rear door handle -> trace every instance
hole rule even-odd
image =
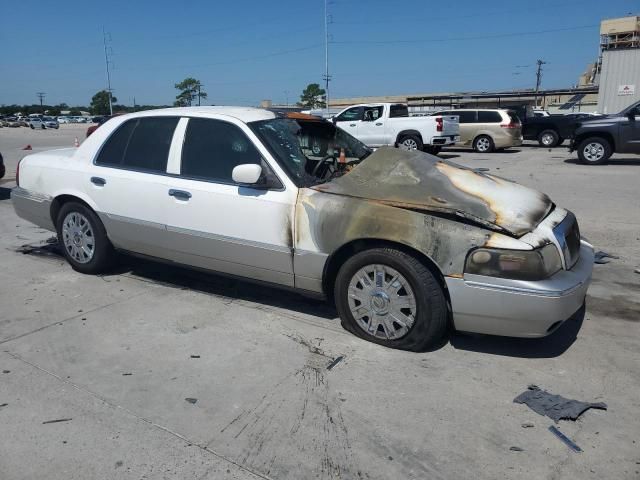
[[[97,186],[103,187],[106,183],[106,181],[104,178],[98,177],[91,177],[90,182]]]
[[[355,127],[357,125],[355,123],[353,124],[348,125],[351,127]]]
[[[188,201],[192,196],[193,195],[189,192],[181,190],[171,189],[168,192],[169,196],[172,196],[176,198],[176,199]]]

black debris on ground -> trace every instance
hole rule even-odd
[[[194,359],[198,359],[202,357],[199,355],[191,355],[190,358]]]
[[[526,423],[521,424],[522,428],[533,428],[535,424],[528,422]]]
[[[344,356],[337,356],[326,368],[327,370],[331,370],[340,362],[344,359]]]
[[[2,372],[3,374],[7,374],[10,373],[10,370],[3,370]]]
[[[67,422],[72,420],[72,418],[61,418],[63,419],[48,420],[41,423],[44,424],[49,424],[56,423]]]
[[[125,372],[127,373],[122,373],[122,376],[130,376],[134,374],[130,372]]]
[[[197,400],[196,398],[185,398],[185,402],[186,400],[189,403],[194,404],[198,401]]]
[[[510,451],[513,451],[520,452],[525,450],[520,447],[516,446],[511,446],[510,449]]]
[[[2,408],[8,406],[8,403],[2,403],[4,404],[0,404],[0,408]]]
[[[568,399],[559,395],[552,394],[542,389],[535,385],[530,385],[526,391],[519,395],[514,399],[514,403],[525,404],[535,412],[543,416],[547,416],[557,422],[562,419],[573,420],[575,421],[582,413],[591,408],[606,410],[608,406],[603,402],[591,403]]]
[[[579,453],[583,451],[578,445],[566,436],[558,429],[554,426],[549,426],[549,430],[555,435],[571,449],[575,452]]]
[[[597,264],[606,264],[610,262],[610,259],[619,259],[619,256],[613,255],[603,251],[596,251],[594,257],[594,263]]]

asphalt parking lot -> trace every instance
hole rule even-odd
[[[343,331],[332,306],[291,293],[124,257],[113,274],[93,278],[72,271],[48,240],[53,235],[16,217],[9,199],[16,165],[28,143],[34,151],[72,146],[76,136],[82,141],[87,125],[62,125],[59,131],[0,128],[0,148],[8,168],[0,189],[0,479],[163,479],[308,479],[469,479],[640,478],[640,273],[640,196],[637,191],[640,156],[615,155],[608,166],[582,166],[564,147],[548,150],[531,144],[505,152],[482,155],[462,149],[447,149],[440,156],[474,168],[481,168],[548,193],[556,203],[575,212],[584,235],[597,249],[619,257],[595,268],[585,312],[567,322],[549,338],[533,340],[455,334],[438,350],[417,354],[386,349],[358,339]],[[546,429],[554,422],[512,401],[531,384],[574,399],[608,403],[608,411],[589,410],[577,422],[561,421],[557,427],[580,446],[584,453],[574,453]]]

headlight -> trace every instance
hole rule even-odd
[[[549,244],[541,248],[529,251],[480,248],[471,251],[467,257],[465,268],[465,273],[520,280],[541,280],[550,277],[562,268],[561,260],[559,252],[555,245]]]

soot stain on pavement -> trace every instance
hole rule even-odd
[[[285,335],[308,349],[304,364],[269,390],[254,407],[244,410],[220,431],[221,436],[209,442],[213,448],[220,449],[218,442],[223,442],[231,452],[237,452],[237,461],[275,478],[296,472],[299,478],[311,476],[322,479],[345,478],[368,478],[367,474],[357,470],[347,428],[341,410],[339,397],[331,390],[328,379],[332,372],[326,370],[327,362],[335,357],[326,353],[311,341],[297,334]],[[301,465],[311,465],[307,475],[299,471]],[[305,458],[309,461],[297,462],[295,458]]]
[[[640,303],[629,299],[626,295],[613,295],[609,300],[601,297],[594,297],[589,295],[587,302],[587,312],[591,314],[597,314],[603,316],[610,317],[632,322],[640,322]]]

